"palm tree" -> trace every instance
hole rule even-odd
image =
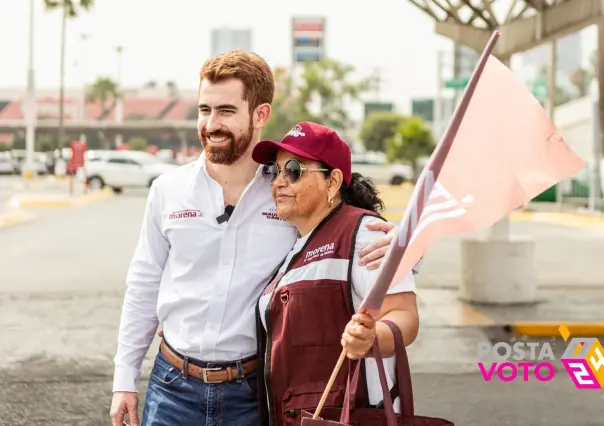
[[[61,34],[60,72],[59,116],[58,137],[57,143],[59,151],[61,149],[64,136],[64,86],[65,64],[66,27],[68,18],[76,18],[81,12],[89,10],[94,5],[94,0],[44,0],[45,5],[47,10],[52,10],[62,8],[63,12]]]
[[[96,81],[89,87],[86,96],[86,103],[93,103],[98,101],[101,105],[103,112],[99,117],[99,120],[101,118],[109,106],[108,101],[115,105],[117,99],[121,98],[122,94],[119,89],[118,83],[110,78],[106,77],[98,77]],[[104,134],[100,131],[99,136],[105,149],[108,148],[106,139]]]
[[[109,77],[99,77],[89,88],[87,92],[86,99],[87,103],[99,101],[104,111],[108,106],[107,102],[111,100],[114,104],[116,99],[120,98],[122,96],[117,83]]]

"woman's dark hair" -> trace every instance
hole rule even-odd
[[[352,173],[351,184],[347,186],[343,181],[340,190],[340,195],[344,203],[355,207],[379,213],[384,209],[384,204],[378,194],[379,194],[371,178],[362,175],[358,173]],[[330,170],[323,173],[325,176],[329,177],[333,169],[323,163],[321,167]]]

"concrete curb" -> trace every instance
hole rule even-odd
[[[36,197],[20,199],[18,195],[13,197],[8,203],[12,205],[17,205],[21,207],[42,208],[65,207],[70,207],[83,206],[114,197],[114,192],[110,189],[103,189],[103,190],[91,193],[81,197],[68,198],[70,197],[62,198],[43,197],[36,198]]]
[[[35,215],[31,213],[25,212],[20,210],[0,215],[0,229],[28,222],[34,219]]]

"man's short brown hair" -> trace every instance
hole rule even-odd
[[[248,101],[251,112],[259,105],[266,103],[271,104],[273,100],[274,92],[274,81],[272,71],[264,59],[257,54],[245,52],[240,50],[234,50],[229,52],[217,55],[207,60],[202,67],[200,73],[200,84],[205,78],[212,83],[216,83],[233,78],[242,81],[244,88],[243,100]]]

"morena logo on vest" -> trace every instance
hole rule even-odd
[[[332,242],[321,246],[313,250],[307,251],[305,255],[305,262],[317,258],[323,257],[327,255],[335,253],[335,243]]]

